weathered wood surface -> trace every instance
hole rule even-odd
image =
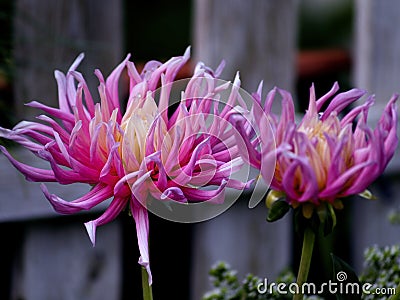
[[[234,0],[195,0],[194,5],[194,45],[193,50],[196,61],[200,60],[215,69],[223,58],[226,62],[226,67],[222,75],[222,79],[233,80],[236,72],[240,71],[243,89],[254,93],[260,81],[264,80],[264,92],[276,86],[293,91],[295,79],[296,28],[297,24],[297,1],[291,0],[276,1],[272,0],[252,0],[248,1]],[[239,277],[251,272],[263,277],[267,276],[271,281],[284,268],[288,266],[291,253],[291,223],[288,217],[272,225],[265,222],[267,212],[263,203],[251,211],[247,206],[248,199],[241,199],[242,203],[237,203],[226,212],[212,220],[195,225],[192,288],[192,299],[199,299],[209,289],[208,270],[217,260],[224,260],[239,271]]]
[[[24,177],[11,164],[4,155],[0,155],[0,222],[21,221],[49,217],[53,217],[59,215],[53,209],[43,194],[38,183],[27,182]],[[72,200],[81,196],[90,190],[90,186],[86,184],[76,184],[63,186],[53,183],[46,183],[50,191],[67,200]],[[49,164],[39,159],[33,155],[21,149],[15,149],[10,152],[15,158],[25,163],[38,167],[50,169]],[[100,205],[100,209],[105,207]]]
[[[28,108],[23,104],[33,100],[37,100],[53,106],[57,104],[57,95],[56,82],[53,75],[55,68],[66,72],[77,55],[85,51],[86,57],[80,69],[87,76],[90,87],[96,89],[98,83],[93,73],[96,67],[108,74],[111,70],[122,58],[122,1],[92,0],[19,0],[15,3],[14,34],[14,60],[15,64],[14,89],[15,105],[19,119],[36,116],[39,111]]]
[[[23,227],[24,231],[21,241],[20,255],[14,262],[15,270],[12,276],[11,299],[43,300],[102,299],[117,300],[121,298],[122,252],[121,224],[115,222],[99,229],[96,248],[92,247],[81,219],[64,217],[59,218],[43,195],[38,184],[25,181],[24,177],[15,170],[3,155],[0,155],[0,222],[18,222],[18,228]],[[79,69],[85,76],[96,100],[98,82],[93,73],[97,67],[106,75],[122,60],[122,1],[88,0],[15,0],[13,60],[15,64],[13,82],[16,113],[15,122],[24,119],[32,119],[43,112],[27,108],[23,104],[33,100],[37,100],[51,106],[58,106],[57,89],[53,70],[58,69],[65,73],[77,55],[85,51],[86,58]],[[81,196],[90,189],[89,185],[79,184],[64,186],[48,183],[49,190],[68,200]],[[12,149],[12,155],[23,162],[40,167],[49,168],[48,164],[20,149]],[[87,220],[97,216],[88,214]]]
[[[21,250],[20,259],[15,269],[12,290],[12,300],[26,299],[31,300],[76,300],[92,300],[98,299],[117,300],[121,299],[121,284],[122,266],[121,262],[122,242],[120,231],[122,225],[117,221],[100,228],[98,232],[96,247],[92,247],[83,224],[69,221],[65,218],[62,223],[58,220],[39,223],[32,223],[27,226],[25,232],[24,246]]]
[[[296,48],[297,5],[295,0],[283,0],[279,1],[263,0],[252,0],[248,1],[234,0],[196,0],[194,4],[194,53],[196,60],[200,60],[213,67],[217,66],[223,58],[226,62],[226,67],[223,74],[224,79],[232,80],[236,71],[240,71],[244,88],[250,91],[255,91],[260,80],[264,80],[265,88],[269,89],[276,86],[293,91],[295,76],[294,71]]]
[[[291,227],[290,217],[288,216],[274,223],[266,223],[266,216],[267,212],[263,202],[254,209],[248,209],[248,199],[242,198],[231,208],[219,216],[204,223],[195,224],[194,231],[192,278],[192,299],[200,299],[205,292],[212,290],[208,273],[212,265],[220,261],[228,263],[233,270],[237,270],[240,278],[244,280],[245,274],[252,273],[264,278],[268,278],[271,282],[290,262],[292,245],[290,237]]]
[[[366,89],[377,96],[376,102],[383,105],[395,92],[400,93],[400,58],[399,54],[400,44],[400,33],[396,27],[400,10],[400,3],[395,0],[388,0],[384,1],[376,0],[356,0],[356,7],[355,31],[354,74],[355,83],[358,87]]]
[[[122,1],[70,0],[18,0],[15,4],[14,29],[14,45],[13,49],[15,66],[14,83],[14,95],[16,111],[16,121],[25,118],[32,119],[43,112],[28,108],[23,104],[36,99],[51,106],[58,106],[56,82],[53,75],[56,68],[65,73],[77,55],[81,52],[85,52],[86,58],[79,69],[85,74],[96,101],[98,83],[93,73],[96,68],[101,69],[106,76],[111,70],[122,58]],[[50,206],[44,198],[39,188],[38,184],[26,182],[22,176],[7,162],[5,157],[0,155],[0,171],[0,221],[8,221],[49,216],[54,214]],[[63,188],[55,184],[49,184],[49,188],[67,199],[72,199],[85,193],[90,187],[86,185],[74,185]],[[27,156],[26,152],[17,150],[13,153],[27,163],[50,167],[33,156]]]
[[[400,92],[400,32],[396,26],[400,9],[400,2],[395,0],[382,1],[378,0],[357,0],[356,2],[354,68],[354,85],[367,90],[371,93],[376,95],[376,102],[369,115],[372,124],[376,123],[384,107],[392,94]],[[400,184],[398,175],[400,171],[400,154],[397,148],[397,153],[390,164],[383,178],[372,187],[380,200],[372,202],[358,199],[354,206],[354,216],[352,220],[353,230],[353,256],[356,262],[357,269],[362,269],[362,257],[365,247],[375,244],[383,246],[399,243],[399,225],[393,225],[388,222],[388,214],[395,209],[400,209]]]

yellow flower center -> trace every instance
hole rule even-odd
[[[306,155],[316,175],[319,190],[325,189],[328,173],[332,163],[337,164],[340,173],[344,172],[347,169],[353,164],[353,158],[352,151],[353,147],[352,138],[351,124],[342,128],[340,124],[340,121],[335,113],[332,113],[329,117],[322,121],[316,114],[314,118],[308,119],[299,126],[297,130],[304,133],[311,142],[311,147],[306,147]],[[347,140],[344,145],[340,155],[335,162],[332,162],[332,150],[328,142],[327,135],[335,145],[342,142],[342,140],[347,135]],[[298,150],[301,145],[296,145],[294,150],[298,155]],[[300,171],[296,173],[296,177],[301,175]]]

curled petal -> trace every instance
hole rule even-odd
[[[172,200],[179,202],[186,203],[187,201],[187,200],[184,194],[180,188],[178,187],[172,187],[168,188],[163,192],[161,196],[161,200],[171,199]]]
[[[282,183],[285,190],[290,199],[296,199],[300,202],[310,201],[313,202],[317,201],[318,189],[317,179],[312,168],[307,161],[307,159],[296,156],[292,156],[293,162],[289,167],[284,175]],[[301,188],[301,195],[298,195],[297,191],[293,188],[298,184]],[[295,176],[295,173],[299,170],[301,174],[301,178]],[[297,180],[298,182],[294,184],[292,181]]]
[[[96,231],[97,227],[105,224],[110,222],[116,218],[119,214],[126,206],[128,202],[128,199],[115,197],[112,201],[111,203],[104,213],[98,218],[94,220],[87,222],[84,224],[86,228],[88,234],[93,246],[95,246],[96,240]]]
[[[324,120],[334,111],[337,113],[341,112],[345,107],[346,107],[366,94],[366,91],[361,90],[357,89],[352,89],[352,90],[337,95],[331,102],[323,114],[322,118],[320,119]]]
[[[220,186],[215,190],[204,190],[195,188],[183,187],[182,186],[182,190],[186,198],[190,201],[197,202],[201,202],[206,201],[210,203],[216,204],[220,204],[223,202],[224,198],[224,189],[228,182],[225,180],[223,180]]]
[[[41,184],[41,188],[44,194],[56,212],[63,214],[70,214],[78,212],[84,210],[88,210],[92,208],[111,197],[113,195],[113,191],[111,187],[103,184],[98,184],[90,191],[85,195],[75,200],[71,201],[66,201],[53,194],[50,194],[47,188],[44,184]]]
[[[33,101],[25,105],[30,107],[40,109],[45,112],[53,116],[54,117],[64,121],[71,126],[75,123],[75,121],[73,115],[69,113],[65,112],[60,109],[53,108],[40,103],[36,101]]]
[[[319,194],[319,197],[324,198],[336,197],[334,196],[338,194],[339,194],[341,190],[345,187],[346,183],[350,178],[354,176],[361,170],[368,166],[374,165],[376,163],[372,162],[368,162],[370,161],[363,163],[355,166],[349,169],[342,174],[325,189]],[[364,190],[366,188],[362,189],[360,190]]]
[[[339,90],[339,86],[337,82],[336,81],[330,91],[319,99],[318,99],[316,103],[317,107],[317,111],[320,111],[322,107],[328,99],[329,99]]]
[[[52,182],[56,181],[55,173],[51,170],[47,170],[34,167],[24,164],[15,160],[5,148],[6,147],[0,146],[0,151],[5,155],[15,168],[25,176],[26,180],[36,182]]]

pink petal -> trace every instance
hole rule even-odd
[[[94,220],[87,222],[84,224],[86,228],[88,234],[93,246],[95,246],[96,240],[96,231],[97,227],[113,221],[126,206],[128,202],[128,198],[121,198],[115,197],[112,201],[111,203],[104,213],[98,218]]]
[[[180,188],[178,187],[170,187],[166,189],[165,189],[163,193],[162,192],[160,200],[165,200],[169,199],[175,201],[183,203],[187,203],[187,200],[184,194]]]
[[[329,92],[317,100],[316,104],[317,106],[317,111],[320,111],[325,102],[333,96],[339,90],[339,86],[337,82],[335,82],[333,86]]]
[[[181,187],[182,190],[186,198],[190,201],[197,202],[201,202],[206,201],[210,203],[216,204],[220,204],[223,203],[224,199],[224,189],[227,185],[227,181],[223,179],[223,181],[219,187],[215,190],[205,190],[193,188],[185,187]]]
[[[90,117],[92,117],[93,119],[95,112],[95,108],[93,99],[86,82],[82,74],[76,71],[70,71],[70,73],[79,83],[83,88],[85,98],[85,102],[90,115]]]
[[[356,176],[359,171],[365,168],[374,164],[374,162],[368,161],[369,162],[362,163],[355,166],[347,170],[343,173],[334,181],[329,184],[323,191],[319,193],[319,197],[322,198],[328,198],[337,195],[344,187],[346,183],[351,177]],[[366,185],[361,188],[360,188],[355,184],[353,182],[352,186],[361,192],[366,189]]]
[[[149,233],[149,227],[148,214],[147,209],[140,204],[136,199],[132,197],[130,203],[131,212],[136,224],[136,229],[139,249],[140,255],[139,261],[138,263],[145,268],[148,274],[149,281],[149,285],[153,284],[152,283],[152,276],[150,268],[149,253],[148,239]]]
[[[111,197],[113,194],[113,188],[104,184],[98,184],[86,194],[78,199],[71,201],[66,201],[53,194],[50,194],[48,190],[44,184],[41,184],[41,188],[44,194],[56,212],[63,214],[72,214],[84,210],[88,210],[92,208]]]
[[[57,181],[62,184],[69,184],[78,182],[94,184],[97,183],[97,179],[94,175],[92,178],[85,176],[87,175],[82,175],[74,171],[70,170],[66,170],[60,167],[48,151],[44,150],[38,151],[38,155],[42,158],[50,162],[51,167],[54,173],[54,175]]]
[[[321,120],[325,120],[333,111],[340,112],[346,107],[366,94],[366,92],[362,90],[356,89],[352,89],[352,90],[342,93],[338,94],[331,102],[327,108],[324,112],[321,118]]]
[[[69,126],[73,126],[75,122],[73,115],[70,113],[65,112],[59,109],[53,108],[40,103],[35,101],[33,101],[25,105],[27,105],[27,106],[39,109],[53,116],[66,122]]]
[[[17,170],[23,174],[26,178],[26,180],[36,182],[52,182],[56,181],[55,175],[53,171],[51,170],[46,170],[38,168],[32,167],[28,165],[21,163],[14,159],[6,149],[6,148],[0,145],[0,150],[8,159]]]

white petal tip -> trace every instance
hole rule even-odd
[[[85,226],[88,234],[94,248],[96,241],[96,226],[93,221],[89,221],[89,222],[84,223]]]
[[[191,46],[188,46],[185,51],[184,53],[184,57],[190,57],[191,50]]]

